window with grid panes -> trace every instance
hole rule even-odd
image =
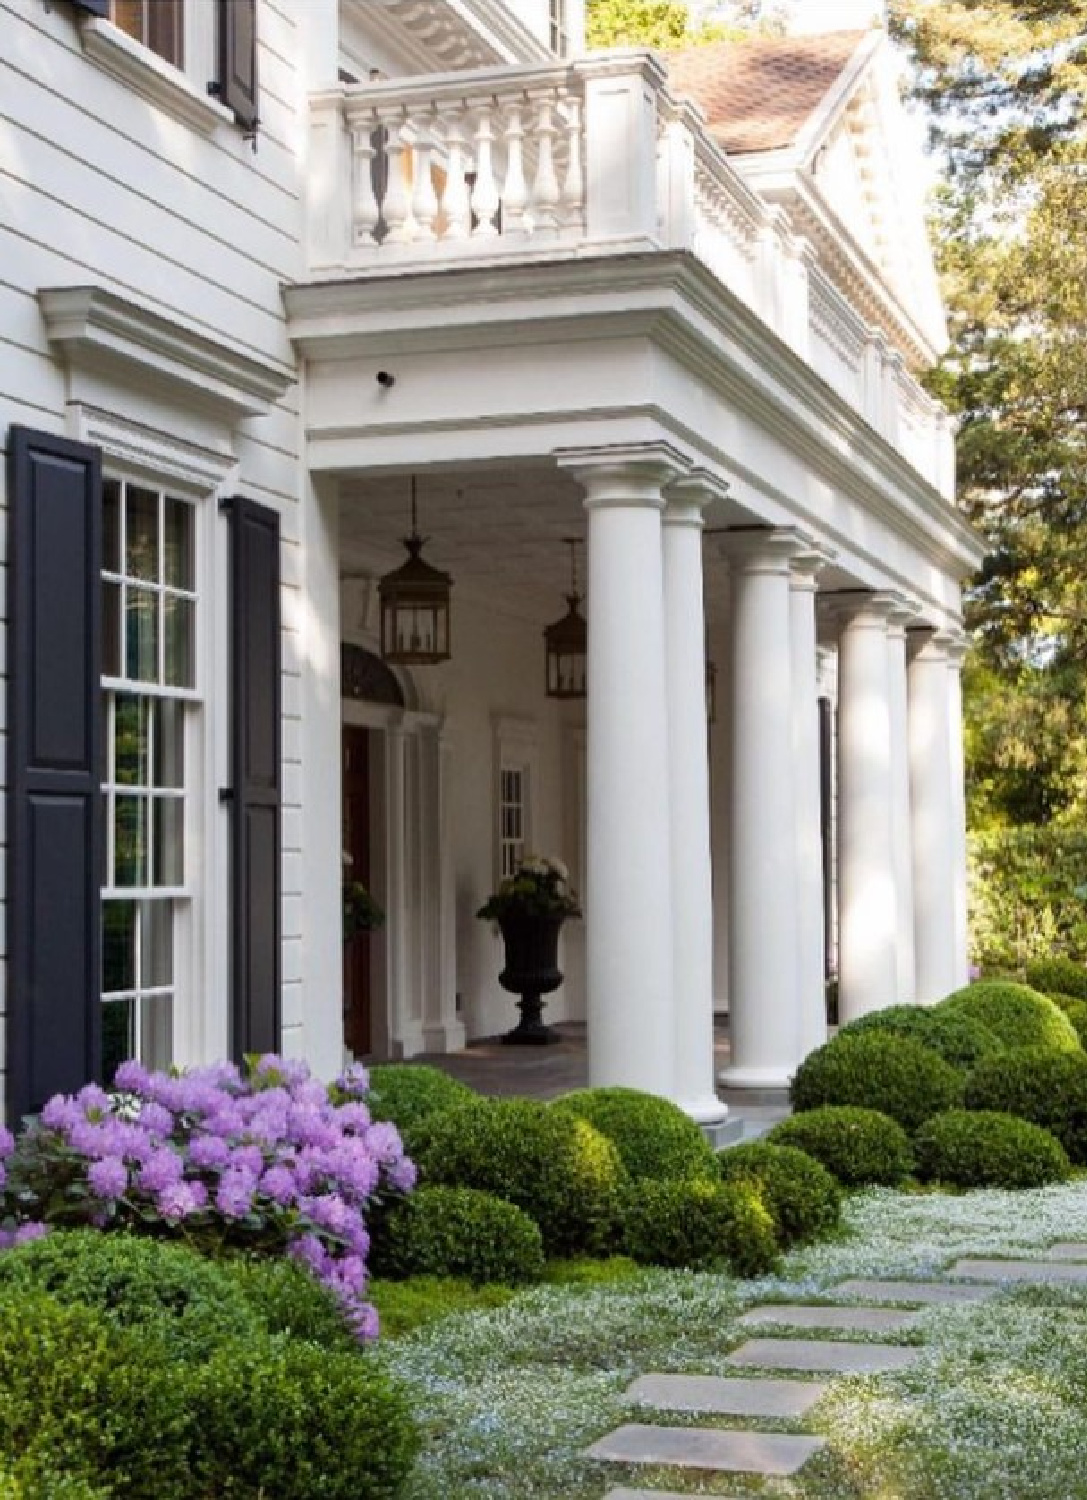
[[[170,1062],[177,995],[177,926],[189,903],[186,836],[188,742],[198,703],[196,668],[196,513],[194,503],[136,483],[106,479],[103,494],[103,670],[104,674],[106,867],[103,882],[103,1068],[107,1080],[120,1060],[132,1056],[158,1067]]]
[[[184,0],[112,0],[110,18],[118,28],[179,69],[184,67]]]
[[[569,49],[569,38],[567,0],[549,0],[549,43],[551,51],[559,56],[567,56]]]
[[[524,767],[503,766],[500,772],[499,831],[500,876],[504,879],[513,874],[526,854],[526,790],[527,774]]]

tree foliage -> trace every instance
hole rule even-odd
[[[588,47],[642,46],[668,50],[743,37],[753,31],[774,31],[780,29],[781,19],[776,7],[761,0],[718,0],[714,3],[689,4],[687,0],[588,0],[586,18],[586,37]]]

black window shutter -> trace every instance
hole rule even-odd
[[[280,692],[280,526],[277,512],[238,496],[224,503],[232,524],[232,802],[233,1056],[239,1061],[246,1053],[277,1051],[280,1045],[280,834],[281,812]]]
[[[222,102],[233,111],[237,121],[246,131],[255,132],[258,124],[257,22],[256,11],[257,0],[219,0],[219,52],[220,72],[218,93]]]
[[[79,10],[85,11],[97,16],[107,18],[110,10],[110,0],[72,0],[72,4]]]
[[[101,469],[99,449],[41,432],[12,426],[9,447],[9,619],[7,652],[9,737],[7,905],[9,1110],[14,1120],[39,1107],[55,1091],[71,1092],[99,1075],[100,1063],[102,816],[101,773]]]

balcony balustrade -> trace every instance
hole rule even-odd
[[[792,234],[785,211],[764,202],[747,184],[706,129],[698,106],[670,95],[661,63],[646,53],[617,52],[547,66],[492,68],[343,85],[312,96],[307,215],[309,274],[317,280],[449,266],[568,258],[628,250],[687,249],[817,371],[939,490],[950,497],[954,488],[953,436],[946,413],[916,382],[882,333],[868,325],[819,264],[808,243]]]

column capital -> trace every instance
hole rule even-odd
[[[877,628],[886,633],[894,615],[901,610],[903,596],[893,591],[875,591],[859,589],[820,594],[818,602],[821,625],[838,632],[850,626],[858,628]]]
[[[664,488],[690,471],[690,461],[679,449],[664,441],[556,450],[554,456],[559,468],[570,473],[585,490],[584,507],[624,506],[629,507],[646,506],[660,510],[665,508]]]
[[[816,593],[818,574],[838,556],[836,550],[813,541],[805,549],[796,553],[790,560],[790,584],[793,591]]]
[[[961,666],[969,647],[969,638],[966,632],[955,627],[937,627],[930,624],[911,628],[907,631],[910,659],[931,662],[939,661],[958,670]]]
[[[665,525],[702,527],[704,509],[715,499],[724,499],[729,490],[729,483],[706,469],[699,467],[692,469],[667,483],[664,494],[667,505],[664,518]]]
[[[719,537],[719,553],[730,562],[731,570],[740,573],[767,573],[789,576],[794,559],[810,554],[814,546],[814,538],[796,527],[776,528],[764,526],[731,528]]]

